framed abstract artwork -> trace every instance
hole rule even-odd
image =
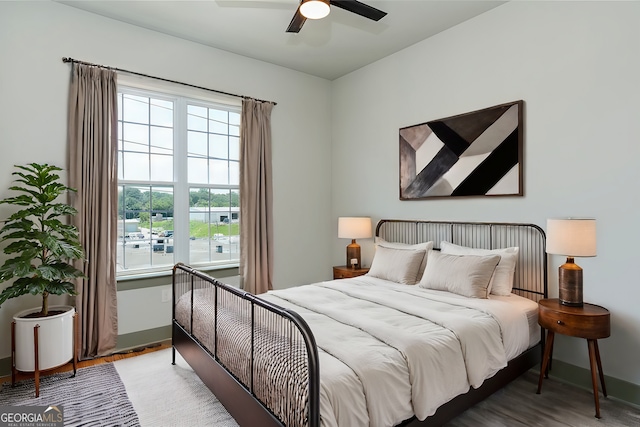
[[[521,100],[484,109],[407,127],[399,129],[400,177],[400,200],[410,200],[446,197],[487,196],[523,196],[523,106],[524,102]]]

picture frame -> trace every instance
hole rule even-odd
[[[520,100],[399,129],[399,172],[400,200],[418,200],[451,197],[497,196],[523,196],[523,114],[524,100]]]

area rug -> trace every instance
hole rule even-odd
[[[132,405],[128,398],[125,388],[115,368],[111,363],[79,369],[74,378],[70,372],[41,376],[40,381],[40,396],[35,398],[34,379],[29,379],[18,382],[14,388],[10,382],[3,384],[0,394],[0,406],[62,406],[64,413],[64,426],[139,426],[140,422]]]
[[[113,362],[125,387],[130,400],[138,416],[141,426],[196,426],[237,427],[237,424],[224,407],[198,377],[176,351],[176,365],[171,365],[171,348]]]

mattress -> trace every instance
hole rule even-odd
[[[524,297],[514,294],[507,296],[490,295],[488,299],[502,301],[511,305],[517,310],[521,311],[527,317],[529,336],[529,347],[532,347],[539,343],[541,339],[541,328],[538,322],[538,305],[536,302]],[[514,356],[508,359],[511,360]]]

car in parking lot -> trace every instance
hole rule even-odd
[[[134,233],[130,233],[124,237],[126,238],[134,240],[140,240],[145,238],[145,236],[143,233],[137,232],[132,232]]]

